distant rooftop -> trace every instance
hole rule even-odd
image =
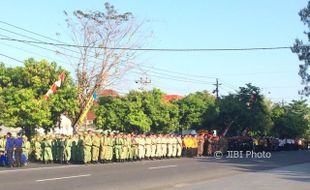
[[[177,95],[164,95],[163,98],[165,102],[170,102],[174,100],[179,100],[183,99],[183,96]]]

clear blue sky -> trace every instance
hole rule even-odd
[[[130,0],[109,1],[121,12],[126,11],[132,12],[137,19],[146,21],[144,28],[146,32],[153,32],[153,36],[147,42],[146,48],[231,48],[254,47],[285,46],[291,46],[296,38],[304,39],[303,32],[306,28],[301,22],[297,12],[307,5],[307,1],[298,0],[261,0],[257,1],[237,0],[232,1],[226,0],[219,0],[215,1],[205,0],[186,1],[180,0],[168,1],[162,0],[146,1]],[[221,81],[220,94],[224,95],[247,83],[251,83],[262,88],[262,92],[274,101],[299,99],[298,90],[301,89],[298,67],[299,62],[297,56],[289,50],[275,50],[273,51],[231,52],[147,52],[137,59],[137,63],[142,63],[151,67],[169,70],[185,74],[170,73],[174,78],[188,81],[186,82],[167,79],[161,75],[149,72],[140,76],[151,78],[152,82],[149,88],[156,87],[163,89],[166,93],[184,95],[195,91],[206,90],[213,91],[216,76]],[[0,16],[1,20],[44,35],[55,37],[57,32],[62,33],[62,40],[69,41],[67,37],[69,33],[65,27],[63,11],[71,12],[76,9],[89,10],[103,10],[105,1],[66,0],[40,1],[30,0],[24,1],[14,0],[0,2]],[[0,41],[0,52],[20,60],[32,57],[39,59],[45,58],[49,60],[54,60],[63,66],[71,70],[67,60],[60,56],[41,49],[16,43]],[[135,74],[130,74],[115,87],[122,92],[138,88],[134,81],[140,77]],[[22,64],[0,57],[1,61],[13,66]],[[17,37],[0,29],[0,34],[18,38]],[[1,24],[0,27],[22,33],[22,32]],[[204,78],[195,78],[191,75],[198,75],[207,76]],[[206,81],[203,85],[198,81]]]

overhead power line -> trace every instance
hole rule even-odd
[[[6,29],[1,28],[1,30],[8,32],[15,35],[21,36],[21,37],[30,39],[32,40],[25,40],[17,39],[12,37],[1,35],[9,40],[6,41],[15,41],[8,39],[13,39],[20,40],[20,42],[39,48],[59,54],[60,54],[76,59],[80,59],[77,56],[69,55],[59,51],[50,49],[40,46],[33,44],[36,43],[49,43],[49,45],[57,47],[78,54],[79,52],[72,49],[64,48],[66,47],[61,46],[62,44],[68,46],[75,48],[82,47],[82,46],[64,43],[64,42],[26,29],[20,27],[0,20],[0,24],[1,23],[6,25],[40,37],[49,40],[53,41],[58,43],[53,43],[47,42],[37,38],[32,37]],[[142,67],[149,68],[151,73],[159,74],[154,76],[170,80],[184,82],[205,84],[210,82],[200,80],[190,79],[193,78],[215,78],[221,75],[212,76],[198,75],[178,72],[174,71],[145,65],[139,65]],[[244,48],[213,48],[207,49],[209,48],[199,49],[160,49],[162,48],[156,49],[152,48],[148,49],[142,48],[141,49],[137,48],[112,48],[115,49],[140,50],[143,51],[186,51],[227,51],[260,50],[269,50],[284,49],[288,49],[292,47],[286,46],[280,46],[278,47],[266,47]],[[223,85],[235,91],[238,88],[230,84],[221,80]],[[4,54],[0,54],[2,56],[13,60],[22,63],[24,62],[11,57]],[[107,47],[92,47],[95,48],[109,48]],[[172,72],[176,75],[171,75]],[[30,43],[33,41],[35,43]]]
[[[15,61],[21,63],[25,63],[22,61],[7,55],[0,53],[0,56],[2,56]]]
[[[62,42],[56,39],[40,34],[29,30],[24,28],[22,28],[18,26],[2,21],[0,21],[0,23],[13,27],[26,32],[39,36],[43,38],[50,39],[48,40],[56,41],[62,43]]]
[[[152,70],[160,71],[170,73],[168,74],[173,73],[179,75],[190,77],[199,78],[218,78],[218,77],[223,75],[224,74],[217,75],[219,74],[213,75],[198,75],[186,73],[183,73],[165,69],[155,67],[146,65],[138,65],[138,66],[151,69]],[[0,20],[0,24],[1,23],[8,26],[31,34],[34,35],[56,42],[65,44],[64,42],[54,38],[32,31],[28,29],[23,28]],[[37,41],[41,41],[41,40],[36,38],[17,33],[11,30],[0,28],[0,29],[13,34],[20,36],[25,37],[29,39]],[[54,52],[59,53],[63,55],[77,59],[79,59],[79,58],[75,56],[69,55],[64,54],[64,52],[60,53],[60,51],[58,51],[52,50]],[[63,47],[59,47],[62,49],[75,53],[79,54],[79,51],[73,50],[74,49],[70,49]],[[90,55],[90,57],[97,59],[97,57],[93,56]],[[39,47],[33,44],[27,44],[37,47]],[[40,45],[40,48],[47,50],[47,48],[41,47]],[[251,73],[242,73],[242,75],[249,74]],[[3,36],[7,38],[11,38],[13,37]],[[258,73],[252,73],[255,74],[260,74]],[[52,51],[50,49],[48,49],[48,50]]]
[[[5,41],[13,41],[17,42],[26,43],[38,44],[54,46],[65,47],[86,48],[102,49],[119,50],[140,51],[156,51],[177,52],[189,52],[210,51],[247,51],[268,50],[274,50],[289,49],[293,48],[291,46],[287,46],[267,47],[256,47],[236,48],[179,48],[181,49],[174,48],[138,48],[120,47],[116,47],[96,46],[91,46],[79,45],[64,43],[57,43],[42,41],[27,40],[12,38],[0,38],[0,40]]]

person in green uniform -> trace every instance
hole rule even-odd
[[[128,143],[127,136],[126,134],[122,134],[121,138],[122,142],[121,155],[121,162],[125,162],[123,161],[127,160],[128,150]]]
[[[115,147],[114,145],[115,152],[115,156],[116,162],[120,162],[121,161],[121,157],[122,149],[123,141],[120,133],[118,133],[115,137]]]
[[[103,132],[103,135],[101,135],[100,140],[100,148],[99,159],[100,163],[104,163],[106,158],[106,155],[105,155],[107,151],[107,132]]]
[[[71,160],[72,152],[72,138],[71,136],[67,136],[65,139],[64,149],[65,147],[64,156],[64,160],[67,165]]]
[[[35,137],[34,140],[33,144],[34,146],[34,155],[35,161],[40,161],[44,160],[42,158],[42,149],[40,141],[41,141],[40,137]]]
[[[29,141],[28,140],[27,136],[24,135],[23,138],[22,151],[25,156],[27,161],[29,160],[29,156],[31,149],[31,145]]]
[[[45,164],[53,162],[52,147],[52,138],[51,136],[47,136],[46,138],[45,136],[42,142],[43,152],[43,160]]]
[[[85,136],[84,141],[84,161],[83,159],[84,164],[87,164],[91,162],[91,158],[92,158],[91,154],[92,142],[92,131],[90,130],[89,129]]]
[[[132,138],[131,134],[127,134],[127,144],[126,142],[127,146],[127,159],[128,161],[132,161],[133,160],[133,156],[132,143]]]
[[[138,158],[141,160],[145,158],[145,135],[139,135],[138,142]]]
[[[83,134],[79,134],[79,136],[77,144],[77,162],[81,164],[82,163],[84,162],[84,156],[85,158],[84,153],[84,136]]]
[[[93,134],[92,137],[92,163],[98,163],[99,156],[100,146],[100,141],[101,137],[100,133],[96,133],[98,134]]]
[[[60,163],[60,153],[59,155],[60,149],[60,135],[57,134],[54,139],[52,145],[52,150],[55,164],[56,163]]]
[[[77,149],[78,145],[77,147],[78,140],[78,136],[76,133],[72,138],[71,154],[71,162],[73,163],[77,163],[78,160],[77,159],[78,153],[77,155],[78,151],[78,147]]]
[[[66,138],[64,134],[61,134],[58,144],[58,151],[57,155],[59,156],[58,159],[59,157],[59,161],[62,165],[65,161],[65,144]]]
[[[51,135],[52,145],[52,150],[53,160],[56,164],[57,160],[57,144],[58,142],[57,141],[58,135]]]
[[[105,154],[105,161],[107,162],[111,162],[113,160],[114,152],[114,148],[115,144],[114,135],[113,133],[110,133],[107,138],[106,140],[107,150]]]
[[[132,154],[133,160],[137,160],[138,158],[138,147],[137,136],[134,134],[133,133],[131,140],[132,138],[132,144],[131,148],[132,150]]]

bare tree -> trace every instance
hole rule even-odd
[[[114,7],[108,3],[105,3],[105,12],[95,11],[90,11],[84,12],[80,10],[74,11],[72,16],[65,11],[67,27],[71,30],[74,43],[78,45],[80,55],[80,59],[75,65],[75,69],[79,93],[79,97],[81,105],[81,112],[83,111],[85,104],[90,96],[99,89],[103,89],[109,86],[122,77],[126,71],[128,71],[137,53],[131,49],[136,47],[141,41],[140,30],[142,23],[138,24],[130,12],[119,14]]]

